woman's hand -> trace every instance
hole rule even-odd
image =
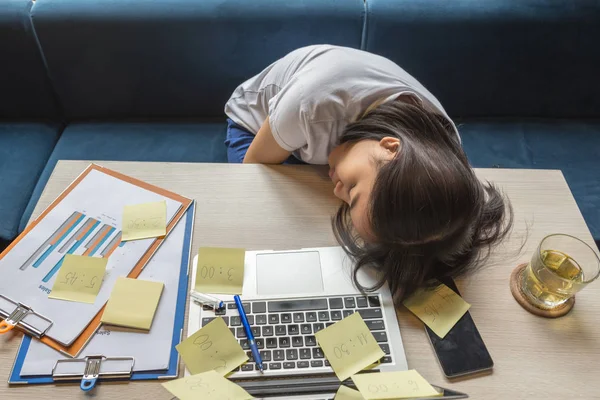
[[[292,153],[284,149],[277,143],[272,134],[269,122],[269,117],[266,118],[248,149],[243,161],[243,163],[282,164],[291,154]]]

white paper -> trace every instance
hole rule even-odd
[[[191,209],[180,221],[139,276],[138,279],[164,282],[165,286],[149,333],[139,333],[105,330],[102,326],[77,358],[83,358],[89,355],[104,355],[108,357],[130,356],[135,358],[134,371],[164,370],[168,368],[172,347],[173,330],[183,252],[189,253],[189,248],[183,248],[186,222],[186,218],[194,218]],[[62,354],[36,340],[32,339],[20,373],[21,376],[29,376],[50,375],[57,360],[66,358]]]
[[[180,202],[168,198],[97,170],[92,170],[83,180],[22,239],[0,261],[0,293],[29,306],[36,312],[55,322],[46,334],[65,346],[70,345],[79,335],[106,302],[117,277],[127,275],[147,251],[155,239],[148,239],[125,242],[110,255],[103,284],[94,304],[71,302],[48,298],[59,268],[56,268],[66,253],[99,257],[105,252],[105,247],[114,242],[116,236],[121,233],[122,213],[124,205],[166,200],[167,206],[167,221],[171,221],[173,217],[182,206]],[[57,234],[70,218],[76,218],[77,223],[70,232],[66,232],[62,235]],[[111,233],[97,246],[92,246],[94,237],[103,229]],[[83,236],[86,224],[94,226],[87,235]],[[50,245],[56,237],[63,239],[52,247]]]

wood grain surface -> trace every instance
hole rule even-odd
[[[470,311],[495,363],[492,374],[450,382],[444,377],[421,322],[402,307],[397,309],[409,367],[417,369],[429,382],[468,393],[472,399],[600,399],[600,282],[593,282],[578,295],[575,307],[567,316],[555,319],[539,318],[522,309],[511,296],[509,285],[510,272],[518,263],[527,261],[541,239],[549,233],[569,233],[596,247],[561,172],[548,170],[520,170],[486,169],[477,171],[478,176],[499,186],[510,199],[515,212],[515,225],[511,237],[494,251],[488,263],[478,272],[458,282],[462,295],[472,306]],[[193,244],[193,253],[201,246],[245,247],[249,250],[282,249],[336,245],[330,226],[330,219],[338,205],[325,168],[310,166],[277,166],[213,164],[120,162],[97,161],[101,165],[197,200]],[[89,398],[76,385],[10,386],[6,383],[20,340],[20,334],[0,335],[0,399],[80,399]],[[93,397],[101,399],[169,399],[173,397],[156,381],[99,385]],[[59,161],[34,211],[33,219],[88,165],[88,161]]]

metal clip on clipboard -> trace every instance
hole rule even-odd
[[[80,388],[86,392],[92,390],[95,386],[98,379],[130,379],[133,373],[133,369],[135,361],[134,357],[107,357],[100,355],[94,355],[79,359],[67,359],[57,360],[52,371],[52,377],[54,381],[71,381],[81,379]]]
[[[0,318],[4,318],[0,323],[0,334],[7,333],[17,326],[28,334],[38,339],[45,335],[53,324],[51,320],[37,313],[30,307],[22,303],[13,300],[4,295],[0,295]]]

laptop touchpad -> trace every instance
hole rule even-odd
[[[256,266],[257,278],[257,295],[319,294],[324,291],[319,252],[315,251],[308,251],[306,252],[274,253],[258,254]]]

